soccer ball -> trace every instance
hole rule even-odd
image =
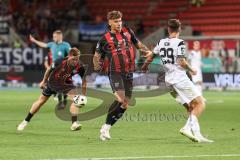
[[[73,101],[74,105],[78,107],[82,107],[86,105],[87,101],[87,97],[82,95],[75,95],[73,99]]]

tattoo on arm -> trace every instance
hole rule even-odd
[[[150,51],[143,43],[139,41],[136,45],[136,48],[139,49],[146,51]]]
[[[186,59],[187,58],[181,58],[183,57],[179,58],[178,57],[178,62],[180,65],[182,67],[191,72],[193,72],[193,69],[192,68],[188,63]]]
[[[97,71],[101,70],[102,65],[101,67],[100,63],[101,65],[101,57],[100,56],[96,51],[93,58],[94,70]]]

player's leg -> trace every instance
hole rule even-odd
[[[110,106],[109,108],[105,122],[105,124],[101,127],[100,134],[100,139],[103,140],[107,140],[111,139],[110,133],[109,132],[112,126],[121,118],[123,114],[126,110],[126,108],[123,108],[123,106],[125,95],[124,91],[115,91],[114,94],[116,98]]]
[[[185,125],[180,131],[182,134],[195,141],[200,142],[203,136],[202,137],[198,136],[201,135],[200,130],[200,126],[198,122],[198,118],[202,113],[204,111],[205,105],[202,97],[196,87],[190,80],[185,80],[187,81],[184,81],[175,85],[174,84],[174,88],[178,94],[182,99],[184,101],[189,105],[190,112],[189,116]],[[191,136],[184,134],[185,132],[188,133],[189,133],[190,129],[193,133],[193,134],[196,139],[195,139]]]
[[[205,108],[205,104],[202,96],[199,96],[195,98],[190,102],[190,106],[192,109],[190,116],[192,127],[193,128],[191,128],[194,135],[194,136],[198,138],[198,142],[213,142],[213,141],[206,138],[201,134],[200,130],[200,126],[198,120],[198,119],[204,110]]]
[[[168,86],[170,90],[170,92],[169,92],[171,95],[176,101],[177,102],[182,105],[183,105],[185,109],[186,109],[189,114],[190,114],[191,110],[189,106],[178,94],[172,86]]]
[[[177,93],[178,88],[177,88],[174,86],[169,86],[170,90],[170,94],[175,98],[176,102],[177,102],[182,105],[184,106],[188,113],[188,117],[189,115],[190,117],[191,109],[188,103],[186,103],[186,101],[178,94],[179,90]],[[183,135],[190,139],[191,140],[197,142],[197,140],[193,134],[192,135],[191,127],[189,127],[190,124],[189,117],[184,126],[184,127],[181,128],[179,132]]]
[[[72,124],[70,128],[72,131],[76,131],[81,129],[82,126],[78,120],[79,109],[80,111],[79,107],[75,106],[73,102],[72,102],[70,106],[70,110],[71,116]],[[70,94],[69,95],[68,94],[69,98],[73,99],[74,95]]]
[[[109,139],[111,138],[109,133],[110,129],[122,116],[126,110],[127,106],[125,98],[124,79],[124,77],[120,74],[114,74],[109,76],[111,86],[113,91],[116,98],[110,106],[108,112],[107,117],[105,123],[102,127],[100,131],[100,139],[103,140]]]
[[[56,107],[59,109],[64,109],[65,107],[64,102],[63,104],[63,99],[64,95],[62,93],[58,93],[57,95],[58,99],[58,103]]]
[[[24,130],[27,125],[30,121],[33,116],[34,115],[35,115],[44,104],[49,98],[49,96],[44,96],[46,95],[41,94],[38,100],[33,103],[29,112],[26,117],[18,126],[17,130],[20,131]]]
[[[57,94],[48,87],[50,86],[47,86],[47,87],[43,89],[42,93],[39,98],[38,100],[33,103],[31,108],[25,119],[19,124],[17,130],[20,131],[24,130],[24,129],[30,121],[34,114],[36,114],[38,111],[44,104],[49,98],[52,94]]]
[[[77,107],[72,103],[70,107],[70,110],[72,117],[71,116],[72,124],[70,128],[72,131],[76,131],[81,129],[82,126],[78,120],[79,108]]]

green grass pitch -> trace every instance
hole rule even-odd
[[[83,126],[83,130],[74,132],[70,131],[70,122],[62,121],[55,116],[54,108],[56,103],[52,98],[43,107],[37,115],[33,117],[32,121],[22,133],[17,133],[16,128],[17,124],[21,122],[26,115],[33,101],[38,98],[40,91],[38,90],[21,91],[11,90],[0,90],[0,159],[5,160],[14,159],[18,160],[39,159],[61,159],[63,160],[91,158],[102,159],[137,159],[184,159],[191,160],[195,159],[204,160],[208,159],[215,160],[240,160],[240,92],[205,92],[204,94],[207,100],[207,108],[200,120],[201,130],[204,135],[215,141],[213,144],[200,144],[192,142],[178,133],[179,129],[184,125],[186,117],[186,111],[179,105],[178,105],[170,95],[166,95],[150,98],[141,98],[137,99],[136,106],[130,107],[125,116],[112,128],[111,132],[112,140],[104,142],[99,140],[99,129],[104,122],[105,116],[100,117],[89,121],[82,122]],[[87,107],[81,111],[94,109],[99,103],[98,99],[89,98]],[[151,117],[152,113],[158,117]]]

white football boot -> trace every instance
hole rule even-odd
[[[204,135],[203,137],[201,133],[194,133],[193,131],[194,136],[197,138],[199,143],[212,143],[215,141],[205,138]]]
[[[100,139],[103,141],[112,139],[111,138],[111,137],[109,132],[111,125],[104,124],[100,130]]]
[[[193,134],[191,129],[189,128],[190,129],[185,128],[181,128],[179,132],[183,135],[185,136],[194,142],[199,142],[199,139],[195,136]]]
[[[82,125],[77,121],[76,121],[71,125],[70,129],[73,131],[76,131],[81,129],[82,127]]]
[[[29,122],[25,120],[24,120],[18,125],[17,130],[18,131],[23,131],[28,124]]]

